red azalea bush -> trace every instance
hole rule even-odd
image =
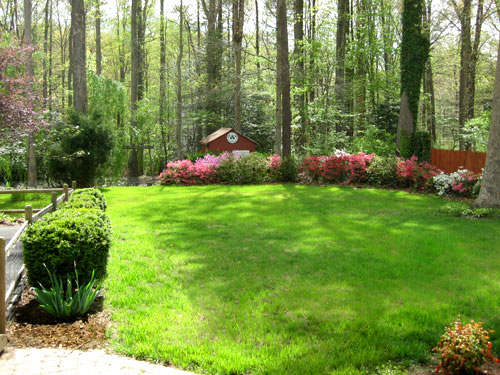
[[[336,152],[335,154],[327,157],[323,156],[307,156],[299,166],[299,174],[302,181],[310,183],[312,182],[333,183],[363,183],[366,179],[366,171],[370,161],[374,158],[375,154],[366,154],[361,152],[353,155],[341,152]]]
[[[326,183],[339,183],[343,182],[347,179],[348,175],[348,170],[349,156],[343,155],[333,155],[324,159],[321,165],[321,173],[322,181]]]
[[[322,175],[322,163],[325,157],[321,156],[315,156],[309,156],[305,158],[298,168],[299,174],[301,180],[308,180],[318,183]]]
[[[420,190],[432,190],[434,186],[433,177],[442,172],[438,168],[425,161],[418,163],[418,157],[413,156],[409,159],[398,158],[396,169],[396,176],[399,182],[402,186],[414,188]]]
[[[461,196],[469,197],[473,197],[476,184],[481,181],[481,174],[476,174],[470,171],[464,169],[457,171],[458,176],[452,183],[452,193]]]
[[[463,324],[459,315],[457,319],[451,327],[447,327],[445,332],[434,351],[439,353],[440,357],[440,361],[435,370],[435,373],[447,375],[452,374],[474,374],[478,372],[479,367],[483,365],[486,361],[498,361],[491,352],[492,345],[489,339],[489,333],[493,333],[493,331],[488,331],[482,327],[482,323],[471,321],[471,323]]]

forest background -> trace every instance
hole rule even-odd
[[[149,173],[150,157],[154,175],[159,173],[168,161],[196,155],[200,149],[199,139],[222,127],[233,127],[257,142],[259,151],[265,153],[330,154],[337,149],[388,154],[395,153],[401,94],[402,1],[377,0],[296,0],[292,1],[236,0],[196,0],[169,2],[150,0],[73,0],[73,5],[63,0],[0,0],[0,48],[4,61],[20,56],[9,76],[32,74],[33,80],[18,83],[33,92],[34,120],[25,126],[1,126],[0,151],[0,179],[5,183],[25,182],[29,164],[35,169],[39,181],[58,184],[84,165],[95,164],[97,169],[85,178],[101,183],[117,181],[124,175]],[[430,51],[423,76],[416,128],[430,132],[434,147],[486,151],[500,21],[494,0],[425,0],[422,11],[422,31],[430,39]],[[287,145],[281,103],[284,81],[278,55],[280,49],[289,53],[291,116],[290,140]],[[124,149],[131,145],[153,145],[152,152],[138,148]],[[284,6],[286,25],[279,23],[280,3]],[[82,71],[86,79],[84,91],[81,80]],[[34,49],[22,48],[32,44]]]

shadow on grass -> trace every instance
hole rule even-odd
[[[488,328],[499,330],[498,267],[498,248],[493,252],[492,244],[498,244],[499,232],[497,222],[470,222],[433,216],[432,211],[443,202],[436,198],[384,190],[286,185],[249,187],[217,186],[183,188],[171,187],[138,191],[130,189],[116,198],[112,188],[109,200],[113,219],[113,202],[125,203],[128,223],[150,231],[152,245],[156,251],[166,251],[165,259],[183,257],[176,275],[181,286],[180,293],[188,299],[195,310],[208,316],[200,321],[194,314],[192,320],[207,338],[195,342],[197,347],[207,345],[214,339],[230,344],[235,356],[248,356],[251,369],[258,370],[258,362],[266,358],[263,373],[323,373],[337,369],[370,367],[391,360],[425,360],[446,325],[459,313],[484,320]],[[211,366],[206,358],[197,358],[201,366]],[[148,257],[138,250],[138,257]],[[206,346],[201,352],[211,352]]]

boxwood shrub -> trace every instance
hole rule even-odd
[[[70,201],[81,200],[93,200],[101,210],[105,211],[107,207],[106,199],[100,190],[93,188],[87,188],[75,190],[71,196]]]
[[[32,285],[37,287],[39,282],[46,286],[50,284],[50,279],[45,266],[57,275],[63,276],[73,273],[75,262],[80,278],[80,284],[89,282],[94,269],[96,280],[101,280],[105,277],[111,238],[111,224],[109,219],[103,211],[98,209],[84,209],[66,208],[47,215],[44,219],[29,226],[22,238],[24,250],[24,261],[28,275],[28,282]]]

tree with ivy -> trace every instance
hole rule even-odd
[[[400,112],[397,135],[397,144],[400,150],[401,155],[405,157],[412,157],[411,141],[417,121],[419,100],[421,83],[426,62],[428,57],[430,44],[428,36],[423,30],[422,19],[424,0],[404,0],[402,18],[401,68],[401,97]]]

